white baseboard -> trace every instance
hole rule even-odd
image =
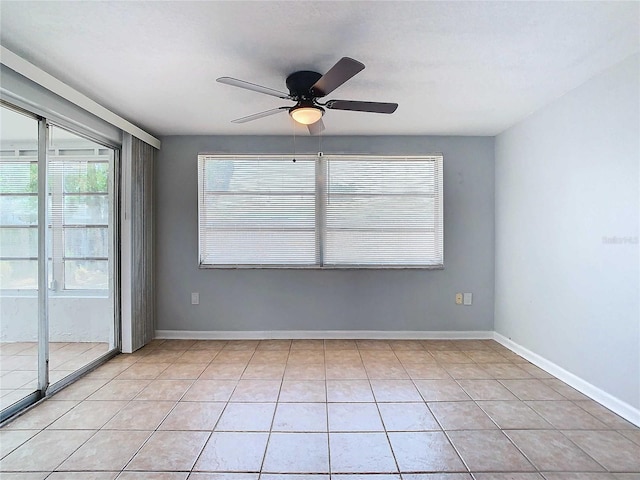
[[[422,340],[433,339],[493,339],[494,331],[386,331],[364,330],[280,330],[258,331],[195,331],[173,330],[155,330],[155,338],[162,339],[230,340],[263,339],[383,339],[387,340],[394,339],[418,339]]]
[[[582,393],[606,407],[635,425],[640,426],[640,409],[636,408],[604,391],[554,363],[520,345],[508,338],[494,331],[494,339],[501,344],[514,352]]]

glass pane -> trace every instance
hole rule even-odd
[[[317,261],[317,253],[315,181],[316,157],[302,156],[294,163],[290,158],[246,158],[223,159],[202,155],[199,159],[199,180],[203,186],[199,196],[200,248],[201,263],[205,265],[314,265]]]
[[[38,260],[0,260],[0,289],[25,289],[34,290],[38,288]],[[18,309],[17,316],[21,317],[23,312]],[[8,315],[7,319],[16,318],[16,315]],[[10,302],[2,301],[3,307]],[[3,319],[6,317],[3,314]]]
[[[272,230],[290,228],[315,228],[315,196],[288,196],[266,195],[262,196],[242,195],[231,195],[217,196],[213,194],[208,194],[205,200],[206,211],[202,218],[203,226],[218,228],[246,229],[247,228]]]
[[[105,260],[65,260],[65,289],[69,290],[78,289],[109,289],[109,262]]]
[[[329,159],[326,172],[328,178],[327,185],[325,231],[324,259],[326,264],[336,265],[409,266],[442,265],[442,239],[440,195],[440,167],[441,157],[425,157],[421,159],[391,158],[369,158],[364,157],[356,160]]]
[[[0,257],[18,257],[23,258],[27,257],[38,258],[38,232],[37,228],[10,228],[0,227]]]
[[[109,205],[110,207],[109,197],[105,195],[64,195],[64,225],[107,225],[109,221]]]
[[[109,242],[108,233],[108,228],[65,228],[64,235],[65,257],[72,257],[76,258],[81,257],[108,257]]]
[[[0,163],[0,193],[4,194],[11,193],[21,194],[30,193],[37,193],[37,186],[38,182],[37,175],[37,163],[28,161],[12,161],[4,157]]]
[[[298,158],[295,164],[290,158],[266,159],[244,159],[240,158],[227,160],[205,157],[205,177],[204,181],[205,191],[228,192],[298,192],[315,193],[315,158]]]
[[[85,193],[108,192],[109,178],[109,166],[108,162],[100,162],[76,161],[74,162],[66,162],[64,166],[64,191],[68,193]]]
[[[371,231],[346,231],[328,231],[326,235],[326,244],[325,263],[329,265],[414,265],[437,264],[443,262],[438,252],[434,250],[434,233],[423,233]]]
[[[399,194],[410,193],[431,194],[435,193],[435,162],[422,160],[404,160],[400,159],[388,160],[369,160],[364,158],[360,160],[329,160],[328,171],[330,179],[328,186],[329,194],[340,193],[351,193]]]
[[[30,225],[37,226],[38,216],[37,207],[38,201],[37,196],[24,196],[2,195],[0,198],[0,225],[13,226],[25,226]]]
[[[0,107],[0,204],[0,288],[2,295],[0,302],[0,322],[2,326],[0,349],[2,356],[0,407],[5,412],[18,402],[38,389],[38,231],[38,203],[37,199],[38,177],[37,155],[38,141],[38,123],[35,119],[4,107]]]
[[[218,231],[212,230],[204,233],[202,241],[214,247],[206,250],[201,260],[202,264],[229,265],[313,265],[316,261],[315,238],[315,231]]]
[[[378,229],[397,229],[401,230],[426,228],[433,229],[435,225],[434,198],[425,197],[401,196],[370,196],[366,197],[348,196],[341,196],[329,199],[327,206],[327,228]]]

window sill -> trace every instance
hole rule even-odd
[[[355,265],[336,266],[296,265],[214,265],[200,264],[198,268],[206,270],[210,269],[213,270],[328,270],[326,271],[334,270],[444,270],[444,265],[422,266],[403,265],[397,266],[377,266]]]

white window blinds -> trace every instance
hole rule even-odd
[[[199,155],[199,221],[200,265],[205,266],[299,266],[336,268],[345,267],[443,267],[442,156],[402,157],[342,156],[296,156],[296,162],[289,156],[229,156]]]
[[[442,230],[442,157],[401,158],[375,157],[333,157],[325,157],[327,182],[325,199],[324,264],[339,266],[439,266],[443,265]]]
[[[291,158],[267,156],[253,157],[221,157],[201,155],[199,159],[199,221],[200,265],[235,266],[258,265],[317,265],[317,251],[315,189],[315,156],[297,156],[295,164]]]

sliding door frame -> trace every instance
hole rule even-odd
[[[38,389],[42,397],[45,395],[49,384],[49,314],[48,255],[48,213],[48,163],[47,158],[48,128],[46,119],[40,117],[38,127],[38,250],[38,383]]]

